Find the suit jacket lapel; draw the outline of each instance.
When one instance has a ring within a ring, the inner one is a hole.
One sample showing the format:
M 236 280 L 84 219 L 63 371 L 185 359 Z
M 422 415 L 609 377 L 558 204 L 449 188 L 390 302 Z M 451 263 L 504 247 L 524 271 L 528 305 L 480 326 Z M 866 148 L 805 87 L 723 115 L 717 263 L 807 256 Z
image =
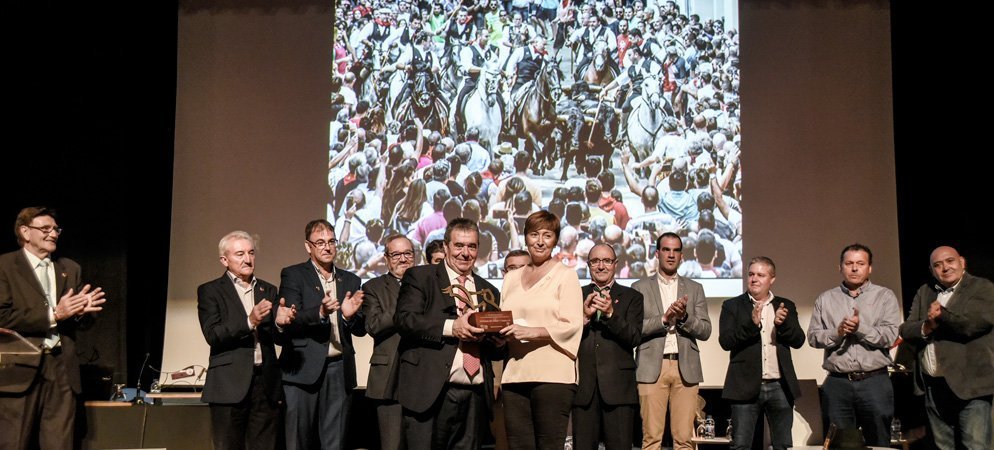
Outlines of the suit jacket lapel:
M 437 293 L 443 300 L 441 305 L 443 312 L 448 314 L 453 317 L 458 316 L 455 300 L 450 296 L 439 291 Z M 443 261 L 436 265 L 436 274 L 437 281 L 441 289 L 450 286 L 452 283 L 448 276 L 444 261 Z
M 54 264 L 55 279 L 56 285 L 56 293 L 55 298 L 57 302 L 65 292 L 67 287 L 66 284 L 68 275 L 64 265 L 60 261 L 56 261 L 52 264 Z
M 970 286 L 972 277 L 968 273 L 964 273 L 963 277 L 959 284 L 953 292 L 946 305 L 946 308 L 950 308 L 960 300 L 963 296 L 961 293 L 966 291 Z M 936 299 L 938 294 L 933 288 L 933 293 Z
M 655 310 L 656 314 L 661 316 L 664 313 L 662 303 L 661 294 L 659 286 L 659 281 L 654 276 L 653 278 L 649 278 L 650 282 L 649 290 L 650 292 L 650 298 L 652 306 Z
M 229 308 L 233 308 L 238 311 L 244 314 L 241 317 L 247 318 L 248 316 L 242 303 L 241 298 L 235 286 L 234 282 L 229 275 L 226 273 L 221 276 L 222 296 L 229 305 Z
M 33 269 L 30 265 L 27 258 L 23 253 L 23 248 L 21 252 L 15 259 L 15 263 L 19 272 L 24 279 L 33 280 L 32 286 L 35 288 L 37 293 L 44 299 L 45 297 L 44 290 Z M 55 272 L 59 272 L 57 268 Z

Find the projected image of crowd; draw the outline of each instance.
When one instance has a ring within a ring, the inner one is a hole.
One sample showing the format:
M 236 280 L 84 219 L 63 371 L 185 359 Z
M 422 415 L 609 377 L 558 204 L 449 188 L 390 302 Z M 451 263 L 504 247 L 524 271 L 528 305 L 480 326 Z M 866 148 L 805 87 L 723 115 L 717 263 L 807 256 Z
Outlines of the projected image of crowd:
M 383 238 L 402 233 L 414 242 L 417 264 L 428 260 L 425 247 L 442 237 L 448 221 L 466 217 L 481 226 L 477 274 L 500 279 L 505 255 L 523 247 L 523 220 L 534 211 L 547 210 L 561 219 L 562 232 L 553 256 L 588 279 L 587 254 L 596 243 L 607 243 L 616 249 L 618 278 L 641 278 L 656 274 L 655 243 L 660 233 L 675 232 L 683 238 L 684 262 L 679 275 L 694 278 L 739 278 L 742 274 L 741 186 L 738 33 L 730 18 L 697 12 L 693 1 L 629 1 L 483 0 L 458 2 L 438 1 L 341 1 L 337 9 L 331 101 L 328 220 L 334 224 L 340 242 L 336 264 L 367 279 L 387 272 Z

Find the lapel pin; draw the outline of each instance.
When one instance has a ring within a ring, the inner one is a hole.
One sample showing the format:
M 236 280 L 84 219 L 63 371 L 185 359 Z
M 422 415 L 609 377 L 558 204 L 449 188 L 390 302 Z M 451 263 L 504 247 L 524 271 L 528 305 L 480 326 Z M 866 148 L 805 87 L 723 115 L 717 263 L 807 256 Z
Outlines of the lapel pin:
M 64 279 L 65 278 L 67 277 L 67 273 L 63 272 L 62 271 L 61 275 Z

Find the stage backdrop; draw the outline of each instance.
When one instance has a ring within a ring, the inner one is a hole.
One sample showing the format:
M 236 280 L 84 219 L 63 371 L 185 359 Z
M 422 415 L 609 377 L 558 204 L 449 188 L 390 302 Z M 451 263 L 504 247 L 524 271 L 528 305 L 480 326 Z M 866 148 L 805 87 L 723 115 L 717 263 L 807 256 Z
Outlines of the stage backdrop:
M 324 2 L 298 1 L 289 6 L 261 8 L 228 2 L 192 1 L 181 5 L 179 24 L 176 137 L 169 283 L 163 371 L 177 370 L 192 365 L 206 366 L 208 353 L 196 314 L 196 286 L 224 273 L 217 256 L 217 242 L 228 230 L 241 229 L 260 236 L 256 275 L 277 284 L 281 267 L 304 261 L 303 224 L 326 214 L 329 76 L 332 8 Z M 743 199 L 745 244 L 743 259 L 760 254 L 772 257 L 778 264 L 775 294 L 793 299 L 799 306 L 802 324 L 806 329 L 815 295 L 839 283 L 838 251 L 847 244 L 859 241 L 875 250 L 873 281 L 900 291 L 893 139 L 889 3 L 881 0 L 849 3 L 744 1 L 739 4 L 744 142 L 742 155 L 747 196 Z M 706 386 L 722 386 L 728 357 L 716 343 L 721 297 L 708 299 L 715 334 L 701 346 Z M 805 346 L 793 357 L 800 378 L 822 379 L 821 352 Z M 364 338 L 357 345 L 359 363 L 367 362 L 373 344 Z M 368 366 L 360 363 L 359 384 L 364 384 Z

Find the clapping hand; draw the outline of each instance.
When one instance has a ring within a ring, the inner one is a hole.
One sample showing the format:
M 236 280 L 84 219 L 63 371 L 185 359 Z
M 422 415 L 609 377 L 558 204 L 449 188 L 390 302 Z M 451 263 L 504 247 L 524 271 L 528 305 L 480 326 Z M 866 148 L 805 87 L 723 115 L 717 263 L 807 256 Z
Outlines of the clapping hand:
M 774 322 L 775 326 L 780 326 L 785 320 L 788 314 L 788 310 L 782 301 L 776 310 L 775 315 Z
M 363 291 L 359 290 L 354 293 L 350 292 L 347 292 L 344 300 L 341 304 L 341 310 L 343 317 L 347 320 L 351 319 L 359 310 L 361 308 L 363 301 Z
M 272 310 L 272 302 L 266 299 L 263 299 L 254 306 L 249 316 L 249 320 L 253 327 L 253 328 L 258 326 Z
M 295 318 L 297 312 L 295 304 L 287 308 L 285 299 L 281 298 L 277 311 L 276 322 L 277 326 L 283 327 L 291 323 Z

